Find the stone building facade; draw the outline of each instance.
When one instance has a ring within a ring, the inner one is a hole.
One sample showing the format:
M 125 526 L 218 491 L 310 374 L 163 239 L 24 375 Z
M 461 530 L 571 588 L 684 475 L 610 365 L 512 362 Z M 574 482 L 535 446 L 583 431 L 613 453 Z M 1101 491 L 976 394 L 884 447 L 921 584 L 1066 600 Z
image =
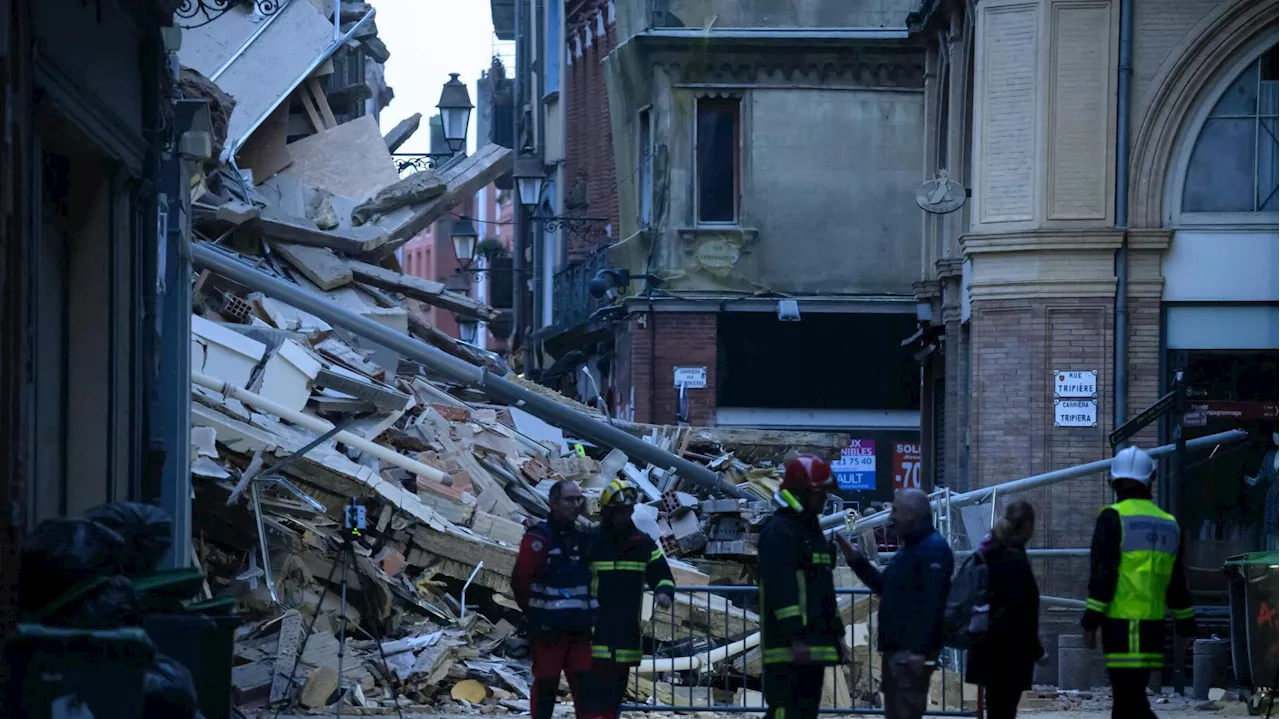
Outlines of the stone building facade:
M 1192 566 L 1219 567 L 1222 553 L 1250 548 L 1233 520 L 1250 509 L 1240 474 L 1253 473 L 1275 427 L 1277 323 L 1276 98 L 1277 3 L 1252 0 L 986 0 L 926 0 L 907 22 L 927 46 L 924 121 L 924 179 L 943 169 L 968 191 L 967 204 L 950 214 L 928 215 L 923 226 L 917 299 L 931 308 L 914 345 L 925 372 L 922 420 L 926 472 L 959 490 L 985 486 L 1110 456 L 1109 434 L 1171 389 L 1174 371 L 1182 368 L 1207 405 L 1209 421 L 1187 423 L 1188 437 L 1242 426 L 1256 439 L 1193 469 L 1182 482 L 1171 483 L 1162 471 L 1159 499 L 1182 519 Z M 1041 511 L 1039 540 L 1045 547 L 1088 547 L 1095 511 L 1112 500 L 1103 477 L 1093 475 L 1040 489 L 1031 498 Z M 1096 423 L 1068 421 L 1054 411 L 1055 377 L 1067 371 L 1097 372 Z M 1071 560 L 1076 566 L 1055 565 L 1047 591 L 1067 593 L 1085 560 Z M 1156 421 L 1129 441 L 1147 447 L 1169 440 L 1172 423 Z

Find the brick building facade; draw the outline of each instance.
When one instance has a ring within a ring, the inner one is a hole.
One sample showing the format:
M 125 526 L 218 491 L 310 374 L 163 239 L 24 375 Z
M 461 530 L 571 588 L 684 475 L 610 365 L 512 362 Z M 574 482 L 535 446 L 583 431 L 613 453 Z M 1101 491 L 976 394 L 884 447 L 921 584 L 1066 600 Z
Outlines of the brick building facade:
M 1277 291 L 1275 171 L 1254 175 L 1238 168 L 1276 166 L 1275 138 L 1267 129 L 1276 111 L 1276 3 L 1241 0 L 1204 0 L 1182 3 L 1115 0 L 1094 3 L 926 0 L 908 22 L 926 44 L 925 177 L 943 169 L 971 195 L 964 207 L 924 222 L 917 299 L 929 308 L 915 347 L 924 371 L 923 438 L 927 468 L 937 480 L 967 490 L 1101 459 L 1113 453 L 1108 435 L 1171 389 L 1174 370 L 1185 369 L 1209 409 L 1230 408 L 1237 420 L 1187 428 L 1190 437 L 1238 427 L 1251 431 L 1252 439 L 1174 483 L 1167 465 L 1160 472 L 1158 497 L 1183 523 L 1190 565 L 1207 572 L 1231 551 L 1248 551 L 1249 500 L 1239 477 L 1254 474 L 1275 428 Z M 1112 500 L 1104 477 L 1096 475 L 1055 484 L 1029 496 L 1041 513 L 1036 540 L 1041 547 L 1088 547 L 1096 509 Z M 1075 426 L 1054 413 L 1054 374 L 1065 371 L 1097 372 L 1096 422 Z M 1076 595 L 1084 560 L 1043 568 L 1049 594 Z M 1122 74 L 1120 2 L 1133 3 L 1132 76 Z M 1154 422 L 1128 440 L 1144 448 L 1171 441 L 1172 420 Z M 1260 140 L 1234 145 L 1219 138 L 1226 122 Z M 1117 118 L 1127 118 L 1128 146 L 1117 149 Z

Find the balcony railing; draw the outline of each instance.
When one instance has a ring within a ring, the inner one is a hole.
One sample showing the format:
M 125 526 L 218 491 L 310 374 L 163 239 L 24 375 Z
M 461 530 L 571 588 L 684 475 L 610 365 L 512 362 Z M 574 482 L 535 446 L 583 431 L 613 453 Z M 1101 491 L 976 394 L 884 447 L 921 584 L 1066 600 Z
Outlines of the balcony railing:
M 553 297 L 553 322 L 556 329 L 563 331 L 586 322 L 594 312 L 607 304 L 608 300 L 604 298 L 598 299 L 591 297 L 588 288 L 588 283 L 600 270 L 611 268 L 609 245 L 601 245 L 582 258 L 571 263 L 555 274 L 552 281 Z

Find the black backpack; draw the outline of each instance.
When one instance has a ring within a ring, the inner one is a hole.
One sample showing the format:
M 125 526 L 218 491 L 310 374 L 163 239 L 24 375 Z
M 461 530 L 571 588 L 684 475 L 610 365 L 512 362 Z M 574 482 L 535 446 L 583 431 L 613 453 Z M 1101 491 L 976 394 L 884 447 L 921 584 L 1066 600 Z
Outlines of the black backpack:
M 988 567 L 981 552 L 977 551 L 964 561 L 953 579 L 944 614 L 943 627 L 944 646 L 957 649 L 969 649 L 986 635 L 990 626 L 988 591 L 989 582 Z

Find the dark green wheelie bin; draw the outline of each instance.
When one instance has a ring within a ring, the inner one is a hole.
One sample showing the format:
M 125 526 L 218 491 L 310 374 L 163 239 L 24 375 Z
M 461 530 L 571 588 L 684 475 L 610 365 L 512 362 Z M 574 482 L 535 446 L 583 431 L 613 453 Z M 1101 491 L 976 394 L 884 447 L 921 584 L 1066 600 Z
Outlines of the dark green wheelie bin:
M 1258 700 L 1269 705 L 1280 682 L 1280 664 L 1277 660 L 1278 638 L 1278 590 L 1280 583 L 1280 552 L 1258 552 L 1230 557 L 1223 565 L 1229 581 L 1232 662 L 1236 680 Z
M 5 642 L 5 658 L 11 674 L 10 692 L 5 706 L 6 716 L 28 719 L 47 719 L 70 714 L 78 706 L 86 707 L 98 719 L 136 719 L 142 715 L 144 704 L 144 677 L 155 656 L 155 647 L 141 628 L 97 630 L 51 627 L 21 623 Z

